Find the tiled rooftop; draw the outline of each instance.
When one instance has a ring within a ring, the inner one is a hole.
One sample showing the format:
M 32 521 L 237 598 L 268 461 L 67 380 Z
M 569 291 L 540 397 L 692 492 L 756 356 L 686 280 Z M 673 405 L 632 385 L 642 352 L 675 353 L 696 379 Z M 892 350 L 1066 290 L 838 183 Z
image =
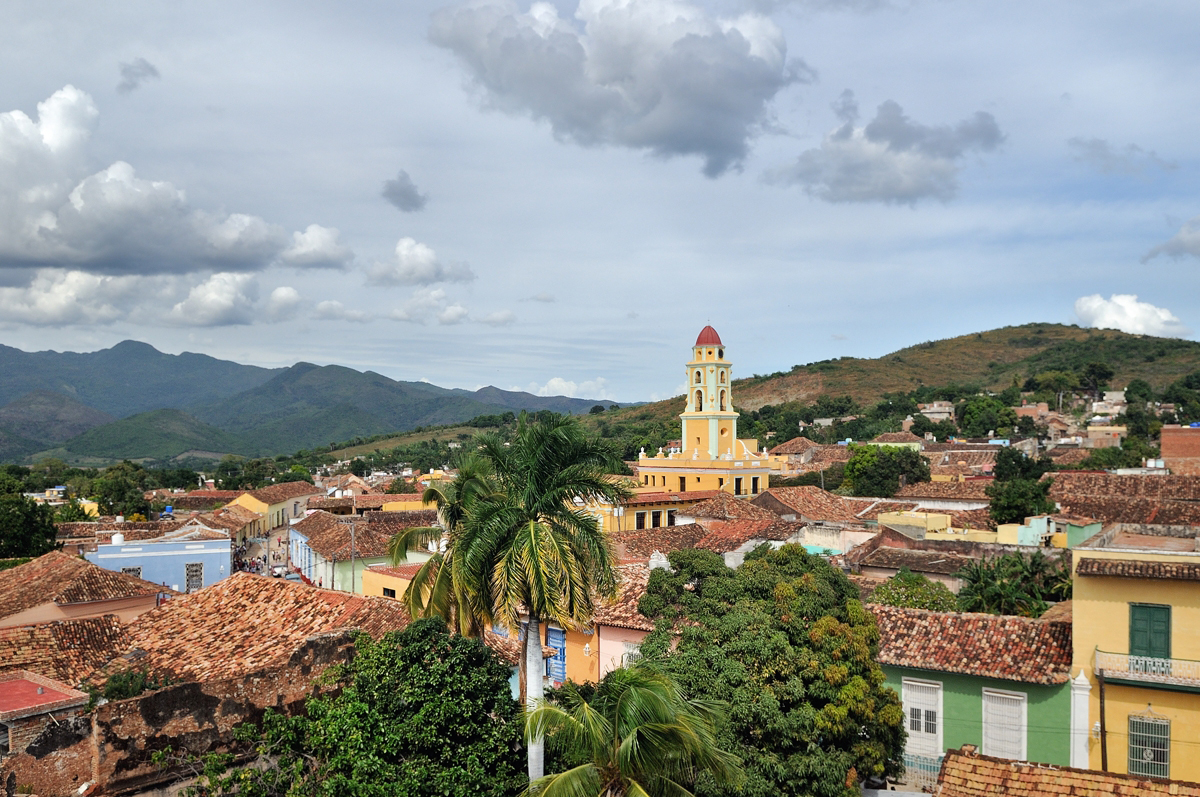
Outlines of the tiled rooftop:
M 617 566 L 618 592 L 613 600 L 598 602 L 594 615 L 593 624 L 597 626 L 603 625 L 636 630 L 654 631 L 654 622 L 638 612 L 638 603 L 645 592 L 651 570 L 646 563 L 629 563 Z
M 332 515 L 323 511 L 318 511 L 310 514 L 294 527 L 308 538 L 308 546 L 327 560 L 334 561 L 345 561 L 353 558 L 375 558 L 387 555 L 389 542 L 393 536 L 384 524 L 378 524 Z
M 772 448 L 767 452 L 771 455 L 783 455 L 802 454 L 812 448 L 818 447 L 817 443 L 803 436 L 799 436 L 778 445 Z
M 1060 797 L 1145 797 L 1149 795 L 1171 795 L 1175 797 L 1200 797 L 1200 784 L 1178 781 L 1134 776 L 1002 759 L 978 754 L 970 747 L 961 750 L 949 750 L 944 758 L 939 778 L 939 797 Z
M 682 525 L 622 531 L 611 534 L 610 538 L 620 557 L 635 559 L 649 559 L 652 553 L 657 550 L 665 555 L 677 550 L 691 549 L 708 534 L 708 530 L 696 523 Z
M 909 431 L 883 433 L 875 437 L 871 442 L 878 443 L 919 443 L 924 444 L 925 440 Z
M 139 616 L 129 627 L 129 652 L 145 652 L 138 660 L 154 672 L 168 673 L 175 679 L 204 681 L 237 676 L 285 662 L 306 638 L 319 633 L 358 628 L 377 638 L 387 631 L 403 629 L 410 619 L 398 601 L 310 587 L 299 583 L 238 572 L 212 586 L 173 600 Z
M 915 502 L 901 502 L 882 500 L 875 500 L 867 499 L 868 506 L 855 512 L 855 516 L 861 520 L 877 520 L 880 513 L 903 512 L 914 511 L 919 505 Z M 862 498 L 851 504 L 855 499 L 843 499 L 853 510 L 858 509 L 856 503 L 861 502 Z
M 695 548 L 708 550 L 721 554 L 736 550 L 752 540 L 785 541 L 804 530 L 805 524 L 797 521 L 785 521 L 777 518 L 773 520 L 746 520 L 730 522 L 712 530 L 695 544 Z
M 1076 568 L 1076 576 L 1097 576 L 1165 580 L 1200 581 L 1200 564 L 1113 559 L 1104 559 L 1083 556 L 1079 558 Z
M 128 634 L 126 628 L 113 614 L 100 617 L 68 620 L 0 629 L 0 671 L 23 669 L 73 685 L 81 682 L 128 646 Z
M 75 557 L 59 552 L 51 552 L 22 565 L 0 572 L 0 617 L 8 617 L 37 606 L 48 603 L 68 604 L 101 601 L 148 595 L 171 591 L 166 588 L 135 577 L 108 570 Z
M 411 581 L 425 563 L 423 562 L 412 562 L 395 566 L 381 565 L 372 565 L 369 569 L 374 572 L 384 575 Z
M 777 515 L 767 510 L 756 506 L 747 500 L 737 498 L 727 493 L 721 492 L 712 498 L 688 508 L 685 514 L 690 517 L 706 519 L 721 520 L 763 519 L 768 520 L 775 519 Z
M 250 491 L 249 494 L 256 499 L 269 505 L 273 505 L 301 497 L 319 495 L 325 491 L 307 482 L 301 481 L 295 481 L 276 484 Z
M 940 612 L 869 604 L 869 608 L 876 617 L 881 636 L 878 660 L 881 664 L 918 669 L 965 674 L 1037 684 L 1061 684 L 1069 681 L 1072 656 L 1071 624 L 1062 622 L 1045 622 L 1028 618 L 974 613 Z
M 624 506 L 631 507 L 649 504 L 699 502 L 712 499 L 723 492 L 718 490 L 707 490 L 709 491 L 671 492 L 652 492 L 636 494 L 624 502 Z
M 972 560 L 970 557 L 938 551 L 915 550 L 880 546 L 858 561 L 862 567 L 872 567 L 897 570 L 906 567 L 914 572 L 953 575 Z
M 857 520 L 855 513 L 861 509 L 842 500 L 841 497 L 815 486 L 769 488 L 763 493 L 810 520 L 841 522 L 853 522 Z
M 990 530 L 996 530 L 996 524 L 987 507 L 969 510 L 957 510 L 947 512 L 951 519 L 951 527 L 957 529 Z
M 992 479 L 977 479 L 960 482 L 924 482 L 906 485 L 898 490 L 894 497 L 904 499 L 917 499 L 990 501 L 984 490 L 992 483 Z
M 379 509 L 386 503 L 398 500 L 396 495 L 372 494 L 336 497 L 325 497 L 321 496 L 310 498 L 307 504 L 309 509 L 325 509 L 342 508 L 365 509 Z

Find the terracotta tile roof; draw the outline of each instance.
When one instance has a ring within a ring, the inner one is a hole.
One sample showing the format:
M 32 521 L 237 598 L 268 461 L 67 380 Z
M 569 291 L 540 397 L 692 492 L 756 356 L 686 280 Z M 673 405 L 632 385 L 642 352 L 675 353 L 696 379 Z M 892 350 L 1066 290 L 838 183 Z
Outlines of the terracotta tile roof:
M 909 431 L 901 431 L 897 432 L 883 433 L 875 437 L 871 442 L 878 443 L 919 443 L 924 444 L 925 440 Z
M 1091 455 L 1092 451 L 1087 449 L 1073 448 L 1055 448 L 1048 452 L 1047 456 L 1057 465 L 1067 465 L 1078 464 L 1084 461 Z
M 332 515 L 323 511 L 317 511 L 310 514 L 293 527 L 306 536 L 308 547 L 329 561 L 347 561 L 352 555 L 357 558 L 375 558 L 387 555 L 387 545 L 393 535 L 386 524 L 365 522 L 352 518 Z
M 124 533 L 127 539 L 150 539 L 178 528 L 185 522 L 181 519 L 170 520 L 117 522 L 113 521 L 56 523 L 57 535 L 58 539 L 84 537 L 108 537 L 115 533 Z
M 937 451 L 928 456 L 931 462 L 931 466 L 948 467 L 964 466 L 971 467 L 981 467 L 994 464 L 996 460 L 996 450 L 966 450 L 960 451 L 951 449 L 946 451 Z
M 350 508 L 359 509 L 380 509 L 384 504 L 398 500 L 397 495 L 371 494 L 354 496 L 346 496 L 334 498 L 321 496 L 310 498 L 307 504 L 308 508 L 315 509 Z
M 636 494 L 625 502 L 625 506 L 635 506 L 645 504 L 700 502 L 712 499 L 723 492 L 718 490 L 707 490 L 709 491 L 665 492 L 653 492 Z
M 803 436 L 799 436 L 778 445 L 772 448 L 767 452 L 771 455 L 781 455 L 802 454 L 810 449 L 818 447 L 819 444 Z
M 836 445 L 819 445 L 812 455 L 808 465 L 823 465 L 827 466 L 839 462 L 848 462 L 853 455 L 853 452 L 849 446 Z
M 948 575 L 955 574 L 971 561 L 971 557 L 938 551 L 928 551 L 880 546 L 858 561 L 862 567 L 873 567 L 898 570 L 904 566 L 915 572 Z
M 1045 622 L 1029 618 L 972 613 L 942 612 L 869 604 L 868 608 L 875 616 L 880 632 L 879 663 L 886 665 L 964 674 L 1044 685 L 1063 684 L 1070 679 L 1072 652 L 1071 624 L 1059 622 Z
M 612 600 L 598 602 L 594 613 L 593 624 L 597 626 L 603 625 L 636 630 L 654 631 L 654 622 L 638 612 L 638 603 L 645 592 L 651 570 L 646 563 L 630 563 L 615 567 L 618 577 L 618 593 Z
M 876 578 L 854 574 L 847 574 L 847 577 L 851 582 L 859 590 L 859 600 L 865 603 L 869 602 L 874 592 L 877 588 L 885 583 L 889 579 L 883 578 Z
M 1200 564 L 1152 561 L 1081 557 L 1076 565 L 1076 576 L 1100 576 L 1134 578 L 1166 580 L 1200 581 Z
M 384 511 L 367 511 L 363 516 L 370 525 L 384 533 L 393 534 L 411 528 L 431 528 L 439 525 L 437 511 L 433 509 L 422 509 L 418 510 Z
M 20 566 L 0 572 L 0 617 L 7 617 L 46 603 L 68 604 L 112 600 L 170 592 L 167 588 L 118 572 L 107 570 L 84 560 L 57 551 L 46 554 Z
M 129 643 L 127 629 L 114 614 L 99 617 L 68 620 L 0 629 L 0 672 L 15 669 L 23 669 L 73 685 L 78 684 L 125 649 Z
M 976 479 L 962 482 L 924 482 L 906 485 L 898 490 L 894 497 L 906 499 L 926 499 L 990 501 L 984 490 L 992 483 L 993 479 Z
M 212 528 L 217 528 L 232 532 L 239 531 L 260 518 L 259 514 L 239 505 L 232 505 L 215 511 L 201 514 L 197 516 L 198 521 Z
M 688 508 L 685 514 L 690 517 L 719 520 L 764 519 L 775 519 L 776 515 L 770 511 L 754 505 L 750 501 L 737 498 L 725 492 L 721 492 L 712 498 Z
M 153 672 L 169 673 L 175 679 L 204 681 L 237 676 L 285 662 L 308 637 L 319 633 L 358 628 L 377 638 L 387 631 L 403 629 L 410 621 L 401 603 L 394 600 L 310 587 L 301 583 L 237 572 L 210 587 L 167 601 L 161 606 L 141 615 L 128 628 L 130 641 L 127 652 Z M 115 661 L 106 671 L 122 665 Z
M 1042 622 L 1060 622 L 1071 623 L 1073 615 L 1072 600 L 1066 600 L 1054 604 L 1037 619 Z
M 677 550 L 691 549 L 710 532 L 696 523 L 623 531 L 611 534 L 610 539 L 620 556 L 625 558 L 648 559 L 655 550 L 665 555 Z
M 496 653 L 500 658 L 513 667 L 518 667 L 522 651 L 522 642 L 516 635 L 511 633 L 507 636 L 500 635 L 491 630 L 487 630 L 484 634 L 484 643 Z M 556 649 L 543 645 L 542 652 L 543 659 L 552 658 L 556 653 Z
M 801 486 L 799 487 L 781 487 L 769 488 L 764 493 L 808 519 L 821 521 L 850 522 L 857 520 L 855 513 L 859 508 L 842 500 L 841 497 L 815 486 Z
M 269 505 L 273 505 L 301 497 L 321 495 L 324 491 L 307 482 L 300 481 L 275 484 L 247 492 L 252 497 Z
M 1144 797 L 1148 795 L 1171 795 L 1175 797 L 1200 797 L 1200 784 L 1181 781 L 1142 777 L 1003 759 L 978 754 L 968 745 L 962 751 L 952 749 L 946 753 L 938 779 L 940 797 L 1035 797 L 1091 797 L 1098 794 L 1107 797 Z
M 395 566 L 381 565 L 372 565 L 368 568 L 373 572 L 410 581 L 414 578 L 416 574 L 425 563 L 423 562 L 412 562 Z
M 981 508 L 970 510 L 959 510 L 947 512 L 951 519 L 951 527 L 959 529 L 990 530 L 995 530 L 996 524 L 987 508 Z
M 752 540 L 775 541 L 785 541 L 800 533 L 805 527 L 804 522 L 776 520 L 746 520 L 730 522 L 714 529 L 707 535 L 695 544 L 695 548 L 708 550 L 721 554 L 736 550 Z
M 906 512 L 915 510 L 919 504 L 912 502 L 901 502 L 882 500 L 877 501 L 869 501 L 867 508 L 857 512 L 855 516 L 861 520 L 877 520 L 879 515 L 886 512 Z M 849 504 L 849 499 L 843 499 Z
M 182 496 L 177 497 L 184 497 L 202 499 L 232 500 L 242 495 L 244 491 L 236 490 L 194 490 L 186 493 Z
M 1066 512 L 1095 518 L 1110 523 L 1173 525 L 1200 525 L 1200 477 L 1184 476 L 1137 475 L 1121 476 L 1104 473 L 1063 471 L 1054 474 L 1048 496 Z

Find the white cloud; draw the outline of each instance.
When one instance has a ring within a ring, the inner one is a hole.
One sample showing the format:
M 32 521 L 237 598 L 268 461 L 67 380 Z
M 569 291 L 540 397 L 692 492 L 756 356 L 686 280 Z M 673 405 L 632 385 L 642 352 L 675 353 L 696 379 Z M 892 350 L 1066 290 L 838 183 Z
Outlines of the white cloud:
M 339 230 L 314 224 L 310 224 L 305 231 L 292 233 L 292 244 L 280 254 L 280 260 L 287 265 L 300 267 L 323 268 L 342 268 L 348 265 L 353 258 L 353 253 L 351 249 L 339 243 Z
M 541 396 L 564 396 L 576 398 L 603 399 L 612 399 L 607 387 L 608 382 L 605 378 L 601 377 L 579 383 L 558 377 L 553 377 L 542 386 L 532 382 L 528 388 L 528 392 Z
M 441 282 L 469 282 L 475 280 L 475 275 L 466 263 L 447 263 L 440 260 L 432 248 L 409 237 L 399 239 L 392 260 L 384 262 L 378 262 L 367 273 L 368 283 L 380 285 L 429 285 Z
M 158 79 L 160 75 L 156 67 L 145 59 L 139 57 L 128 63 L 123 62 L 119 64 L 119 69 L 121 80 L 117 87 L 118 93 L 127 94 L 138 88 L 142 82 L 152 78 Z
M 280 321 L 291 318 L 299 307 L 301 302 L 301 298 L 297 290 L 289 286 L 279 286 L 272 291 L 264 309 L 267 315 L 271 320 Z
M 450 300 L 444 290 L 439 288 L 423 288 L 416 291 L 403 306 L 392 311 L 388 316 L 394 320 L 423 324 L 435 319 L 441 325 L 453 325 L 468 319 L 469 311 L 458 302 Z
M 41 269 L 26 287 L 0 287 L 0 321 L 14 322 L 42 326 L 59 326 L 79 324 L 107 324 L 124 318 L 144 294 L 144 278 L 132 276 L 109 276 L 57 269 Z
M 1200 257 L 1200 216 L 1196 216 L 1183 224 L 1178 233 L 1166 242 L 1154 247 L 1142 258 L 1143 263 L 1161 254 L 1177 258 L 1187 255 Z
M 1171 311 L 1138 300 L 1135 294 L 1114 294 L 1107 300 L 1098 294 L 1078 298 L 1074 305 L 1075 313 L 1083 324 L 1090 327 L 1117 329 L 1127 333 L 1166 337 L 1186 337 L 1191 333 Z
M 168 182 L 143 179 L 130 164 L 120 160 L 97 172 L 89 170 L 86 146 L 99 114 L 89 95 L 68 85 L 40 104 L 36 123 L 20 110 L 0 114 L 0 268 L 15 269 L 50 267 L 119 274 L 184 273 L 202 271 L 244 272 L 265 268 L 285 254 L 297 264 L 316 265 L 318 256 L 346 261 L 350 252 L 337 246 L 334 232 L 331 249 L 328 231 L 315 225 L 290 240 L 285 230 L 254 215 L 207 212 L 189 205 L 185 192 Z
M 1087 164 L 1102 173 L 1109 174 L 1140 175 L 1155 169 L 1171 172 L 1179 167 L 1177 163 L 1161 160 L 1154 151 L 1147 151 L 1134 144 L 1118 147 L 1103 139 L 1076 137 L 1069 139 L 1067 143 L 1077 161 Z
M 820 147 L 803 152 L 794 164 L 773 170 L 765 176 L 768 182 L 800 185 L 812 196 L 831 202 L 874 202 L 913 204 L 922 198 L 952 199 L 958 191 L 957 177 L 963 157 L 970 150 L 993 151 L 1005 138 L 991 114 L 979 112 L 953 126 L 927 126 L 911 121 L 896 102 L 889 100 L 879 105 L 875 118 L 862 127 L 855 127 L 859 109 L 851 91 L 845 91 L 833 108 L 843 123 L 825 137 Z
M 170 320 L 177 324 L 189 326 L 218 326 L 251 324 L 255 319 L 254 306 L 257 296 L 257 282 L 250 274 L 216 273 L 190 290 L 186 299 L 174 305 L 170 314 Z
M 339 320 L 360 323 L 366 322 L 371 317 L 365 311 L 348 309 L 342 302 L 334 300 L 326 300 L 318 303 L 314 309 L 314 317 L 324 320 Z
M 650 151 L 657 156 L 701 155 L 706 175 L 716 176 L 743 161 L 750 141 L 769 120 L 767 105 L 783 87 L 812 75 L 804 64 L 788 61 L 784 35 L 770 19 L 752 12 L 733 18 L 712 18 L 699 6 L 677 0 L 580 0 L 574 15 L 582 30 L 572 20 L 560 18 L 554 4 L 536 1 L 522 14 L 512 2 L 490 2 L 437 11 L 432 17 L 430 40 L 459 56 L 491 108 L 548 121 L 556 137 L 587 146 L 608 144 Z
M 556 302 L 556 297 L 552 294 L 544 292 L 541 292 L 520 301 L 532 301 L 544 303 L 552 303 Z
M 480 319 L 480 323 L 495 326 L 507 326 L 516 322 L 516 316 L 512 311 L 506 310 L 494 312 Z

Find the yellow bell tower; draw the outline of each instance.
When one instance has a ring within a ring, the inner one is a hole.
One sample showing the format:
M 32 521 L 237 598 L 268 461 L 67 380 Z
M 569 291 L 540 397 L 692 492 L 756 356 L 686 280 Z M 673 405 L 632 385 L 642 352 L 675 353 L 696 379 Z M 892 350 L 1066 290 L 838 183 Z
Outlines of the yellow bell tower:
M 693 357 L 686 367 L 688 391 L 685 409 L 680 415 L 682 427 L 681 448 L 684 456 L 710 460 L 729 459 L 735 454 L 738 413 L 733 410 L 731 376 L 731 365 L 725 358 L 724 347 L 718 334 L 712 326 L 706 326 L 700 333 L 693 347 Z

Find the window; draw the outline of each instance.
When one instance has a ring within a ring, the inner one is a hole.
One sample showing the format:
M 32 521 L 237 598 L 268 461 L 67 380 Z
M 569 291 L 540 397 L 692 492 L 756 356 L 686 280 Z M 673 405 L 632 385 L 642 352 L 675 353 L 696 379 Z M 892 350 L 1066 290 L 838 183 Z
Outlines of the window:
M 983 693 L 983 753 L 987 755 L 1018 760 L 1026 760 L 1026 715 L 1027 699 L 1024 693 L 1008 692 L 984 688 Z
M 623 651 L 621 657 L 621 666 L 625 666 L 640 658 L 640 643 L 629 641 L 623 641 Z
M 1140 657 L 1158 659 L 1167 659 L 1171 658 L 1170 621 L 1170 606 L 1142 604 L 1130 604 L 1130 639 L 1129 652 L 1131 657 Z M 1136 662 L 1130 661 L 1131 668 L 1138 666 Z
M 382 590 L 384 596 L 382 597 L 396 599 L 396 589 L 384 587 Z
M 751 478 L 751 494 L 756 495 L 759 493 L 759 477 L 756 476 Z
M 646 512 L 642 511 L 643 512 L 637 512 L 635 516 L 635 529 L 646 529 Z
M 694 410 L 698 411 L 702 410 L 703 406 L 703 394 L 701 390 L 696 390 L 694 396 Z
M 679 492 L 686 492 L 687 487 L 686 486 L 686 476 L 679 476 Z
M 509 635 L 509 631 L 507 627 L 498 621 L 493 623 L 492 628 L 493 633 L 501 637 L 507 638 Z
M 724 481 L 723 477 L 718 477 L 718 489 L 720 489 L 723 487 Z
M 726 395 L 724 390 L 721 390 L 719 394 L 719 411 L 725 411 L 726 407 Z
M 722 370 L 719 377 L 719 383 L 724 384 L 726 380 L 726 375 L 724 371 Z
M 651 512 L 651 528 L 657 528 L 661 526 L 662 514 L 662 510 L 656 510 Z
M 1128 720 L 1128 774 L 1133 775 L 1169 778 L 1170 722 L 1163 718 L 1147 716 L 1130 716 Z
M 0 723 L 0 758 L 8 755 L 10 751 L 10 731 L 8 726 L 4 723 Z
M 123 574 L 132 576 L 136 578 L 141 578 L 142 571 L 142 567 L 138 566 L 134 566 L 130 567 L 121 567 L 121 573 Z
M 185 564 L 185 588 L 186 592 L 197 590 L 203 587 L 203 562 L 197 563 L 189 563 Z
M 676 525 L 676 510 L 672 509 L 667 511 L 667 526 L 672 527 Z
M 546 635 L 546 644 L 555 650 L 555 654 L 546 661 L 546 673 L 556 686 L 564 682 L 566 678 L 565 631 L 561 629 L 547 628 Z
M 942 686 L 941 682 L 922 681 L 905 678 L 902 682 L 902 701 L 907 722 L 908 738 L 905 753 L 933 757 L 940 757 L 945 753 L 942 741 Z
M 701 370 L 696 370 L 694 377 L 694 384 L 701 384 Z
M 742 495 L 743 491 L 742 485 L 743 481 L 742 477 L 735 477 L 734 494 L 737 495 Z

